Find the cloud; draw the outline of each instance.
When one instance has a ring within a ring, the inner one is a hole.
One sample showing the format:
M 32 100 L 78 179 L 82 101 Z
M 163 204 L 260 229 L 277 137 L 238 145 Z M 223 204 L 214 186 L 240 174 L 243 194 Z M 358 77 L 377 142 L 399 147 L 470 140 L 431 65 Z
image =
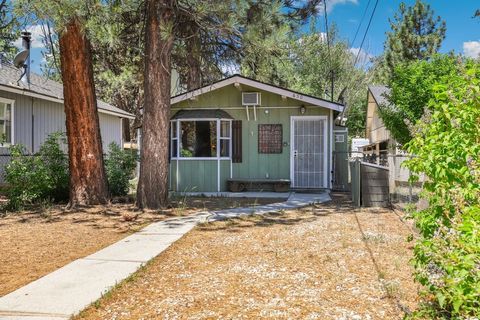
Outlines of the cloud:
M 367 52 L 363 49 L 357 48 L 350 48 L 349 50 L 353 55 L 355 58 L 359 53 L 358 62 L 360 64 L 368 64 L 374 57 L 375 56 Z M 359 49 L 360 50 L 360 54 L 359 51 Z
M 41 48 L 43 49 L 45 47 L 42 40 L 43 40 L 43 35 L 42 26 L 40 25 L 30 25 L 25 28 L 26 31 L 31 32 L 31 37 L 32 39 L 31 44 L 31 48 Z M 22 49 L 22 39 L 20 38 L 14 42 L 14 44 L 17 48 Z
M 480 54 L 480 41 L 470 41 L 468 42 L 464 42 L 463 45 L 463 52 L 465 56 L 473 58 L 479 58 Z
M 326 2 L 327 8 L 327 13 L 329 13 L 333 10 L 335 6 L 340 5 L 347 4 L 351 4 L 358 5 L 358 0 L 330 0 Z M 321 12 L 323 13 L 323 7 L 324 9 L 323 3 L 319 5 L 320 7 Z

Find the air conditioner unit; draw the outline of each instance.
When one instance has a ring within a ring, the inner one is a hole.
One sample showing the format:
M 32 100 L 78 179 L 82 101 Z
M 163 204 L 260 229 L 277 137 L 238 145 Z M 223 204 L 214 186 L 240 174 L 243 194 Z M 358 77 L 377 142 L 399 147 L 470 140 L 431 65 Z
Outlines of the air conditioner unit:
M 259 106 L 261 103 L 261 94 L 258 92 L 242 92 L 242 105 L 245 106 Z

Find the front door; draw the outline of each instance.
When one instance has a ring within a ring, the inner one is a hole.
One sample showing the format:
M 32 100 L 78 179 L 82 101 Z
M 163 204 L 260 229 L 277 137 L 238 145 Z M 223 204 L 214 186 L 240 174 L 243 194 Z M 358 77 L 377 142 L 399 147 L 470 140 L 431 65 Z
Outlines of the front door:
M 327 116 L 296 116 L 291 118 L 291 174 L 292 186 L 295 188 L 327 188 Z

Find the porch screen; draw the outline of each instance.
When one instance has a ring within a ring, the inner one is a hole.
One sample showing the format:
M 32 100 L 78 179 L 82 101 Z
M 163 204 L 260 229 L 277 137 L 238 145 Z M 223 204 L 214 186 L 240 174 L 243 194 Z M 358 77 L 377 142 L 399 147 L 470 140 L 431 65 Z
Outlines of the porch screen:
M 282 125 L 280 124 L 258 124 L 258 152 L 264 154 L 277 154 L 282 153 L 282 142 L 283 138 Z

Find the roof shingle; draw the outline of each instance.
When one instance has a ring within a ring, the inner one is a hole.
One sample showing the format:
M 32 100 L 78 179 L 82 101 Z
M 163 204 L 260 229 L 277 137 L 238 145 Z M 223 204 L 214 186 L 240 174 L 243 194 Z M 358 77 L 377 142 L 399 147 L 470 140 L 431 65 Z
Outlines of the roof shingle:
M 57 82 L 33 73 L 30 76 L 30 88 L 25 87 L 21 82 L 17 81 L 20 79 L 22 72 L 20 70 L 8 65 L 2 64 L 0 67 L 0 85 L 7 86 L 16 89 L 24 90 L 30 92 L 42 95 L 48 97 L 63 100 L 63 85 Z M 98 105 L 98 109 L 114 113 L 120 116 L 134 117 L 134 115 L 100 100 L 97 100 Z

